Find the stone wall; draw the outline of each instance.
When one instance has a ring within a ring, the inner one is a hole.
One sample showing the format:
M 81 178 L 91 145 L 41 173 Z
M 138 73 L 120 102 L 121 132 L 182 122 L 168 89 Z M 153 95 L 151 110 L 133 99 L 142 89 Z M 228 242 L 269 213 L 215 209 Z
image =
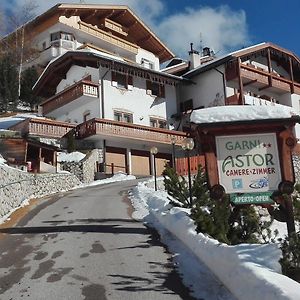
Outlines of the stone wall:
M 62 162 L 60 163 L 61 169 L 69 172 L 75 175 L 81 182 L 85 183 L 89 183 L 93 181 L 94 181 L 95 174 L 96 170 L 96 163 L 102 161 L 102 149 L 94 149 L 87 154 L 85 158 L 78 162 Z
M 293 163 L 294 167 L 295 181 L 296 183 L 300 183 L 300 156 L 298 155 L 293 155 Z
M 9 213 L 16 208 L 20 206 L 25 199 L 44 196 L 57 192 L 66 191 L 80 184 L 80 182 L 77 177 L 72 174 L 33 174 L 18 170 L 9 166 L 0 164 L 0 218 Z

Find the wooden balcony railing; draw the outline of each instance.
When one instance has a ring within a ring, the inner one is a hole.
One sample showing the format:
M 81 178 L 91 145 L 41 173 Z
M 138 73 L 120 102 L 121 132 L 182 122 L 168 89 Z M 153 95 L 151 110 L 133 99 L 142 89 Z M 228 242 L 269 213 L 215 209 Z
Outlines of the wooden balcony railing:
M 256 68 L 250 65 L 241 64 L 240 71 L 241 77 L 246 79 L 253 80 L 253 83 L 257 82 L 263 84 L 264 86 L 268 86 L 270 81 L 272 83 L 272 87 L 279 89 L 283 91 L 293 93 L 293 89 L 295 93 L 300 93 L 300 83 L 294 82 L 286 78 L 281 77 L 276 73 L 269 73 L 268 71 L 261 68 Z M 237 64 L 233 64 L 226 68 L 226 76 L 227 80 L 235 80 L 238 76 Z
M 33 136 L 37 136 L 49 138 L 61 138 L 67 133 L 75 127 L 76 126 L 69 123 L 68 123 L 57 121 L 47 119 L 31 118 L 33 119 L 28 119 L 21 122 L 9 128 L 13 130 L 20 131 L 24 136 L 24 134 Z
M 136 55 L 138 52 L 138 46 L 123 39 L 115 36 L 107 32 L 89 24 L 82 21 L 77 22 L 79 26 L 79 30 L 83 31 L 96 37 L 101 39 L 102 40 L 120 48 L 124 49 Z
M 75 100 L 82 96 L 97 97 L 98 97 L 98 85 L 95 83 L 89 81 L 83 80 L 82 80 L 50 98 L 41 104 L 43 110 L 43 114 L 45 115 L 54 110 Z
M 127 138 L 137 140 L 166 144 L 170 144 L 181 145 L 182 141 L 186 136 L 186 133 L 182 132 L 164 129 L 156 128 L 140 125 L 132 124 L 103 119 L 93 119 L 81 124 L 76 127 L 76 137 L 80 139 L 95 135 L 106 136 L 113 136 L 121 138 Z

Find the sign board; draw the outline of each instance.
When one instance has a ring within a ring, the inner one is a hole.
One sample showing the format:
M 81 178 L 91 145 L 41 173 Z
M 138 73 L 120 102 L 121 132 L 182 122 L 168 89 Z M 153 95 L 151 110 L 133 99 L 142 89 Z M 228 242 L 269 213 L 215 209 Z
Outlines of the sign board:
M 235 204 L 256 204 L 269 203 L 273 203 L 273 201 L 270 197 L 272 194 L 272 192 L 263 192 L 261 193 L 256 193 L 236 194 L 230 194 L 230 200 Z
M 264 134 L 254 134 L 230 136 L 216 136 L 217 158 L 219 180 L 220 184 L 225 188 L 225 192 L 230 194 L 245 193 L 257 193 L 274 191 L 278 189 L 278 186 L 281 181 L 281 173 L 278 152 L 276 134 L 274 133 L 268 133 Z

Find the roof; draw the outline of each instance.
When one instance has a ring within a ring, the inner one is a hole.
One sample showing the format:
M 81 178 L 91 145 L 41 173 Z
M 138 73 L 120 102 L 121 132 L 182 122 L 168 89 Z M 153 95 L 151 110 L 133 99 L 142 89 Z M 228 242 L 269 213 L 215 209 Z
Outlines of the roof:
M 122 36 L 124 39 L 136 44 L 142 48 L 147 50 L 159 57 L 161 63 L 171 59 L 175 56 L 172 52 L 158 37 L 129 7 L 124 5 L 112 5 L 90 4 L 57 4 L 42 14 L 27 23 L 26 26 L 36 28 L 40 25 L 49 23 L 47 26 L 53 21 L 58 21 L 59 16 L 64 16 L 69 17 L 74 15 L 79 16 L 82 21 L 95 25 L 99 24 L 99 21 L 108 18 L 114 22 L 116 22 L 124 27 L 128 33 L 128 36 Z M 44 31 L 45 27 L 42 27 Z
M 183 78 L 158 71 L 156 71 L 142 67 L 139 65 L 121 61 L 110 57 L 93 52 L 80 50 L 81 51 L 69 51 L 50 62 L 45 69 L 34 86 L 33 89 L 36 94 L 45 97 L 52 97 L 56 92 L 56 88 L 59 83 L 65 76 L 72 65 L 87 66 L 96 68 L 103 67 L 116 71 L 132 75 L 150 79 L 168 84 L 174 84 L 179 81 L 183 80 Z
M 274 44 L 270 42 L 264 42 L 252 46 L 235 51 L 220 57 L 200 66 L 184 74 L 183 77 L 190 78 L 206 71 L 217 67 L 231 60 L 235 60 L 238 58 L 246 57 L 257 52 L 270 48 L 274 53 L 277 52 L 281 53 L 281 55 L 285 55 L 293 59 L 296 63 L 300 64 L 300 58 L 294 53 L 288 50 Z

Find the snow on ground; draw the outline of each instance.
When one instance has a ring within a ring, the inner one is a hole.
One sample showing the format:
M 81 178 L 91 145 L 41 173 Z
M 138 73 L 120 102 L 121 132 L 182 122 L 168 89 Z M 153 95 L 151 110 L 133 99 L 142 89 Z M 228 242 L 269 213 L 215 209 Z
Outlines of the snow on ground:
M 7 117 L 0 117 L 0 129 L 7 129 L 12 126 L 26 119 L 32 118 L 36 118 L 45 119 L 44 117 L 40 117 L 33 113 L 20 113 Z
M 133 217 L 141 219 L 153 226 L 160 232 L 169 231 L 175 236 L 201 261 L 210 269 L 231 292 L 238 299 L 249 300 L 258 299 L 262 300 L 281 299 L 300 300 L 300 284 L 281 274 L 280 275 L 281 268 L 278 261 L 281 255 L 281 252 L 277 244 L 267 244 L 263 245 L 251 244 L 244 244 L 233 246 L 220 243 L 206 235 L 200 233 L 196 234 L 194 222 L 190 219 L 188 210 L 176 207 L 172 207 L 169 203 L 166 192 L 162 191 L 155 191 L 147 187 L 145 183 L 140 183 L 137 187 L 132 190 L 131 197 L 132 203 L 136 210 Z M 189 282 L 189 284 L 196 295 L 206 299 L 227 299 L 225 294 L 218 298 L 214 297 L 208 298 L 204 297 L 205 291 L 195 291 L 199 283 L 199 278 L 194 279 L 190 272 L 183 274 L 185 282 Z M 194 268 L 194 262 L 185 260 L 185 268 L 189 270 Z M 167 244 L 170 242 L 166 239 Z
M 58 152 L 57 157 L 57 161 L 60 162 L 78 162 L 82 160 L 86 155 L 80 152 L 76 151 L 75 152 L 69 153 L 62 152 Z
M 6 162 L 6 161 L 1 155 L 0 153 L 0 165 L 3 164 L 7 163 Z
M 88 184 L 84 184 L 79 186 L 79 188 L 86 187 L 94 186 L 99 185 L 116 182 L 128 180 L 132 180 L 136 179 L 136 177 L 132 175 L 127 175 L 121 172 L 117 173 L 113 176 L 112 177 L 94 181 Z
M 293 116 L 297 115 L 296 111 L 292 108 L 287 106 L 256 106 L 248 105 L 242 106 L 235 105 L 231 106 L 223 106 L 211 107 L 202 109 L 194 110 L 192 113 L 190 118 L 191 122 L 198 124 L 205 123 L 225 122 L 234 121 L 261 120 L 259 119 L 275 119 L 290 118 Z

